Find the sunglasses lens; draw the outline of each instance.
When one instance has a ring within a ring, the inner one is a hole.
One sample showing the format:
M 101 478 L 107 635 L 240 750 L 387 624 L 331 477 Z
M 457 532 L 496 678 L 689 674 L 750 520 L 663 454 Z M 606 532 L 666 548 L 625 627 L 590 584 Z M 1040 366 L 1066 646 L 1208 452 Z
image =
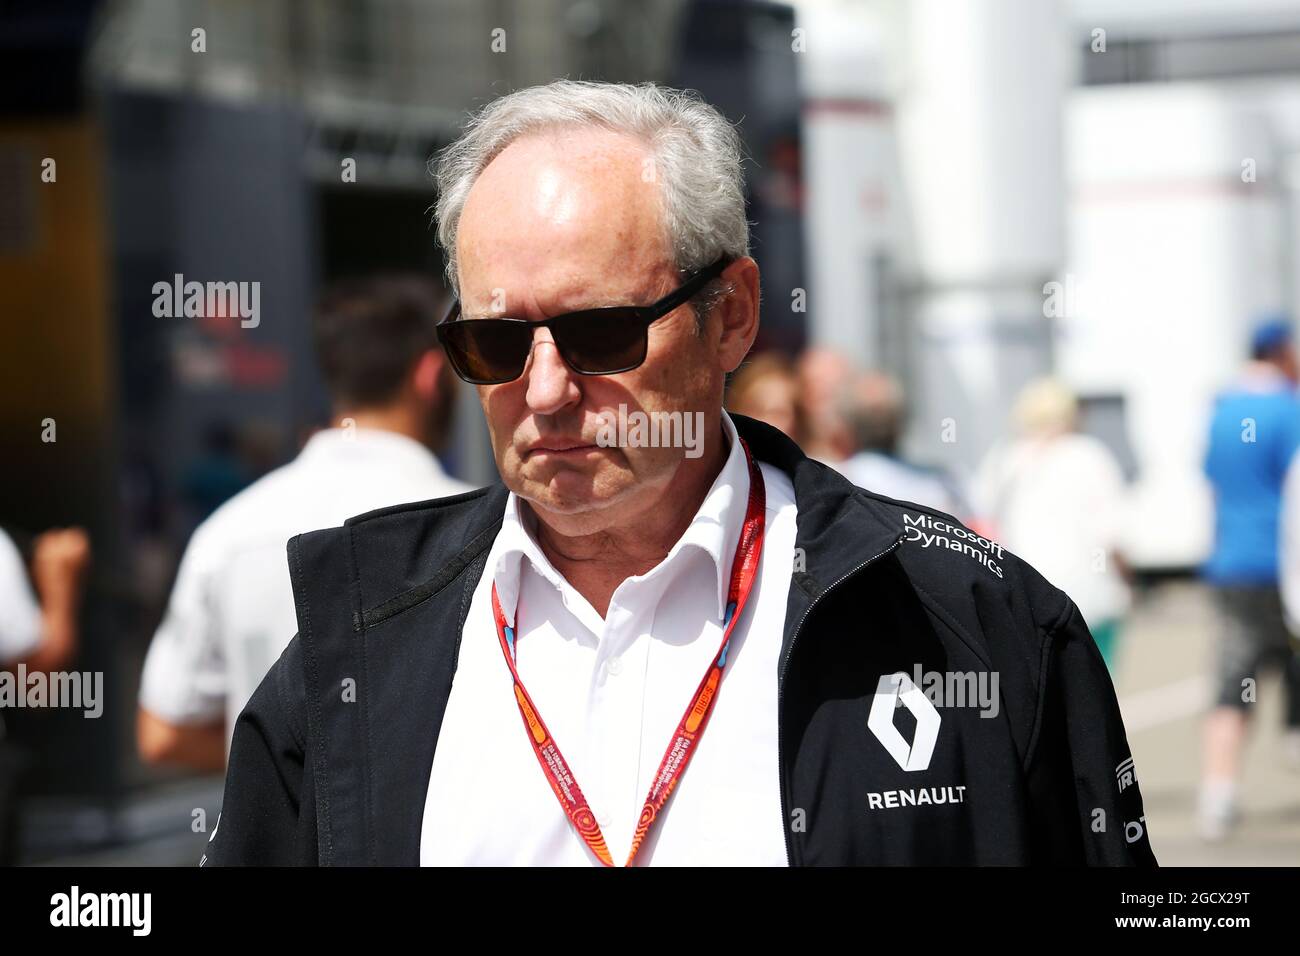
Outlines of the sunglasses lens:
M 497 384 L 514 380 L 522 374 L 531 347 L 532 329 L 525 323 L 498 319 L 457 320 L 438 326 L 439 338 L 460 378 L 475 384 Z
M 570 366 L 579 372 L 589 374 L 608 374 L 637 367 L 645 360 L 647 347 L 647 326 L 634 309 L 609 308 L 569 314 L 559 318 L 552 324 L 552 332 L 557 346 Z

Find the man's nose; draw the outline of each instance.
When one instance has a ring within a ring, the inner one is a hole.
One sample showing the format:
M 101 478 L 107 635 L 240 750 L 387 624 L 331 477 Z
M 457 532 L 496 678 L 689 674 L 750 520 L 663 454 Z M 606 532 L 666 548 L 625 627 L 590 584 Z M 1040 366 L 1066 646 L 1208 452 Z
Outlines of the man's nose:
M 551 415 L 580 400 L 581 392 L 576 381 L 576 376 L 563 361 L 549 329 L 540 326 L 535 333 L 527 377 L 526 404 L 534 414 Z

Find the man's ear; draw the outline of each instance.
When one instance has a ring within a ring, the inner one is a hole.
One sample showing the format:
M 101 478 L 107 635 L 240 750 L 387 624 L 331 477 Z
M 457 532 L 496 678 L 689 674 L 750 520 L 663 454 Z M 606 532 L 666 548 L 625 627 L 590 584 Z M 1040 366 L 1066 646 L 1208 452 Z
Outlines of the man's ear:
M 720 317 L 719 361 L 723 371 L 728 374 L 736 370 L 752 347 L 758 331 L 760 286 L 758 266 L 751 257 L 742 257 L 731 263 L 721 274 L 720 279 L 729 284 L 732 290 L 715 305 L 713 311 Z
M 439 397 L 439 382 L 446 361 L 442 351 L 431 349 L 421 354 L 412 371 L 412 383 L 417 395 L 426 403 L 432 402 Z

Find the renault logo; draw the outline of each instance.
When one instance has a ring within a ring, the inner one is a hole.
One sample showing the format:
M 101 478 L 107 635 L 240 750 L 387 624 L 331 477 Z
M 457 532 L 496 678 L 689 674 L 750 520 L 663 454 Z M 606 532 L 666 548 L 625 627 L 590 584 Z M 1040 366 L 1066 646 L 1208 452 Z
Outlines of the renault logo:
M 931 702 L 905 672 L 898 672 L 880 677 L 868 719 L 868 727 L 904 771 L 923 771 L 928 768 L 934 749 L 941 720 L 940 714 Z M 895 711 L 899 704 L 907 708 L 915 718 L 916 724 L 913 741 L 909 744 L 894 724 Z

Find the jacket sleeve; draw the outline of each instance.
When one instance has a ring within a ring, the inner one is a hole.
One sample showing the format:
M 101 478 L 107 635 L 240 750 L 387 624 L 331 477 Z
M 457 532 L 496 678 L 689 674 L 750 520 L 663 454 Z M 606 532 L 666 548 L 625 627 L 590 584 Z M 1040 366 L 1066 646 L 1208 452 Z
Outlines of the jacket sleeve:
M 1077 607 L 1068 601 L 1057 623 L 1045 633 L 1041 664 L 1039 716 L 1027 763 L 1032 820 L 1040 862 L 1063 865 L 1156 866 L 1137 777 L 1110 674 Z
M 300 640 L 296 636 L 267 674 L 236 721 L 226 778 L 222 808 L 200 866 L 239 866 L 316 865 L 318 861 L 316 817 L 312 764 L 306 741 L 305 697 Z

